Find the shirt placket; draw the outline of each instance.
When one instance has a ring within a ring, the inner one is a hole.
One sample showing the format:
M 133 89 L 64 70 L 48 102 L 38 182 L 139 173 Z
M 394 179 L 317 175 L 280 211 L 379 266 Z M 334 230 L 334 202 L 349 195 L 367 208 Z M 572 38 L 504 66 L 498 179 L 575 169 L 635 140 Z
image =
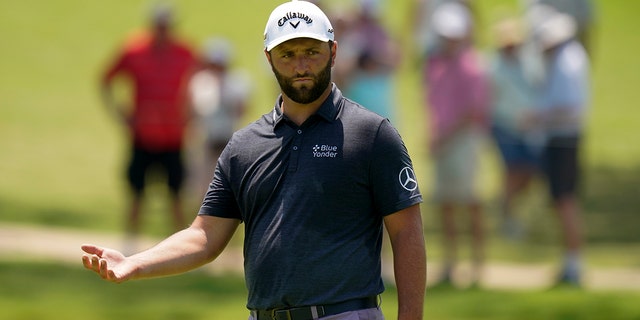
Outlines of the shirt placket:
M 300 155 L 302 149 L 303 137 L 303 131 L 301 128 L 297 128 L 296 127 L 291 148 L 289 167 L 288 170 L 292 172 L 296 171 L 298 167 L 298 163 Z

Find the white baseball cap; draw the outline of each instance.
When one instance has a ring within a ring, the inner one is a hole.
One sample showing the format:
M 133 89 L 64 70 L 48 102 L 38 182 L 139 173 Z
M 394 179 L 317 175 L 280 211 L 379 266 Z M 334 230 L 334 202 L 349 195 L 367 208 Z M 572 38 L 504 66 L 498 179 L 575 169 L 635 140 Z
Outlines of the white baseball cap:
M 230 62 L 231 57 L 233 48 L 231 43 L 227 39 L 216 37 L 210 38 L 205 43 L 203 55 L 207 62 L 215 64 L 226 65 Z
M 286 41 L 296 38 L 310 38 L 325 42 L 334 41 L 334 31 L 328 18 L 322 10 L 314 4 L 310 2 L 293 0 L 293 1 L 282 4 L 275 8 L 272 12 L 266 25 L 264 33 L 264 46 L 267 51 Z
M 576 23 L 574 19 L 567 14 L 557 12 L 537 26 L 535 26 L 533 31 L 534 37 L 542 47 L 542 48 L 547 49 L 554 47 L 574 37 L 576 32 Z
M 467 37 L 470 31 L 471 31 L 472 21 L 471 15 L 468 8 L 464 5 L 456 2 L 445 2 L 437 7 L 433 14 L 433 27 L 436 33 L 441 36 L 452 39 L 461 39 Z

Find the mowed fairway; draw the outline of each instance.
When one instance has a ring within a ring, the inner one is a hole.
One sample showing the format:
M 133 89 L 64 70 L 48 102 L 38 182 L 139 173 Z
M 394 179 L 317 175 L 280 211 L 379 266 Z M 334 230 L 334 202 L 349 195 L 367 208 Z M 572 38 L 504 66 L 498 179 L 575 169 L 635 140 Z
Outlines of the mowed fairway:
M 246 291 L 241 278 L 234 275 L 213 277 L 198 271 L 175 277 L 126 283 L 118 285 L 105 282 L 95 275 L 80 268 L 41 262 L 12 261 L 0 261 L 0 306 L 2 310 L 0 319 L 44 319 L 77 320 L 90 318 L 98 320 L 119 319 L 164 319 L 168 320 L 179 319 L 245 319 L 249 316 L 244 306 L 246 302 Z M 444 320 L 478 319 L 497 320 L 523 319 L 528 320 L 570 319 L 591 320 L 609 319 L 622 320 L 636 320 L 639 316 L 637 302 L 640 297 L 639 291 L 600 291 L 592 292 L 569 289 L 519 291 L 497 290 L 429 290 L 425 302 L 425 319 Z M 394 319 L 397 306 L 394 288 L 389 288 L 382 297 L 384 313 L 387 319 Z
M 97 87 L 101 70 L 129 32 L 144 27 L 149 1 L 90 1 L 70 0 L 48 1 L 0 1 L 0 134 L 0 221 L 31 223 L 116 232 L 121 230 L 125 200 L 122 162 L 127 152 L 124 133 L 100 103 Z M 596 0 L 598 12 L 593 65 L 593 99 L 585 141 L 583 193 L 588 245 L 587 263 L 600 267 L 640 267 L 640 216 L 640 113 L 637 106 L 640 99 L 640 62 L 637 54 L 640 50 L 640 1 L 630 0 Z M 179 277 L 119 285 L 108 284 L 78 266 L 0 259 L 0 319 L 69 319 L 129 319 L 244 319 L 247 315 L 244 306 L 246 293 L 240 278 L 214 277 L 198 272 Z M 540 291 L 450 290 L 429 292 L 425 303 L 428 319 L 640 319 L 640 288 L 632 291 Z M 236 63 L 253 74 L 256 90 L 246 123 L 272 108 L 277 89 L 262 52 L 262 34 L 268 14 L 280 1 L 250 0 L 242 1 L 178 1 L 179 31 L 197 47 L 209 36 L 223 35 L 235 42 Z M 555 222 L 548 209 L 544 191 L 538 187 L 524 203 L 532 232 L 522 243 L 511 244 L 494 235 L 496 200 L 500 175 L 495 155 L 488 144 L 480 180 L 492 231 L 488 259 L 525 263 L 555 262 L 557 252 Z M 413 158 L 423 193 L 428 197 L 431 190 L 431 165 L 426 147 L 427 119 L 421 100 L 419 74 L 408 50 L 397 78 L 399 129 Z M 386 1 L 385 21 L 407 50 L 411 48 L 409 1 Z M 145 232 L 156 236 L 168 233 L 168 216 L 160 187 L 149 201 Z M 439 223 L 429 200 L 423 206 L 430 261 L 439 260 Z M 499 7 L 515 8 L 517 0 L 478 0 L 482 27 L 491 21 Z M 391 320 L 396 304 L 392 288 L 384 297 L 385 313 Z M 191 194 L 187 212 L 195 212 L 202 195 Z M 491 34 L 481 28 L 479 38 L 486 47 Z

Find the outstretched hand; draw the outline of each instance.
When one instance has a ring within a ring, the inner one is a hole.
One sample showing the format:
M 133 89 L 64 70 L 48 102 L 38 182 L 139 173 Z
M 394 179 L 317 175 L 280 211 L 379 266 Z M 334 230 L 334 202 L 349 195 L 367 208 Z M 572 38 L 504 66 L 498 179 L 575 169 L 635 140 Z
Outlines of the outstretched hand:
M 128 262 L 126 257 L 119 251 L 107 248 L 104 248 L 92 245 L 82 245 L 81 248 L 85 253 L 82 257 L 83 265 L 88 269 L 92 270 L 98 274 L 104 279 L 111 282 L 120 283 L 131 278 L 133 271 L 133 269 Z

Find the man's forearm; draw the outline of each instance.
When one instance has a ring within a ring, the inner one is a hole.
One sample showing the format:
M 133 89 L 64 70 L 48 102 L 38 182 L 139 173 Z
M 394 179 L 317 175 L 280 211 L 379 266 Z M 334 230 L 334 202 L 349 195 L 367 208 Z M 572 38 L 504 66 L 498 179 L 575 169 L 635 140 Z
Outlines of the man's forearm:
M 102 84 L 100 89 L 101 91 L 101 98 L 104 105 L 108 112 L 112 113 L 116 120 L 120 121 L 125 124 L 128 122 L 126 112 L 117 102 L 114 96 L 111 80 L 105 80 Z
M 406 234 L 402 236 L 407 238 L 398 245 L 394 246 L 394 271 L 398 295 L 398 320 L 417 320 L 423 318 L 424 301 L 426 286 L 426 255 L 422 233 L 420 229 L 420 235 L 414 235 Z
M 426 254 L 420 209 L 419 205 L 415 205 L 398 212 L 385 217 L 385 222 L 393 250 L 395 280 L 398 292 L 398 320 L 421 320 L 423 316 L 425 289 L 426 291 Z
M 216 255 L 208 250 L 206 236 L 203 231 L 193 228 L 188 228 L 174 234 L 153 247 L 147 250 L 131 256 L 127 258 L 135 267 L 133 275 L 133 279 L 139 279 L 165 276 L 177 274 L 191 270 L 207 263 L 214 259 Z
M 148 250 L 130 257 L 135 266 L 134 278 L 145 278 L 171 275 L 188 271 L 203 265 L 215 259 L 224 249 L 232 237 L 240 223 L 240 220 L 203 216 L 198 216 L 189 228 L 178 232 L 163 241 L 154 247 Z

